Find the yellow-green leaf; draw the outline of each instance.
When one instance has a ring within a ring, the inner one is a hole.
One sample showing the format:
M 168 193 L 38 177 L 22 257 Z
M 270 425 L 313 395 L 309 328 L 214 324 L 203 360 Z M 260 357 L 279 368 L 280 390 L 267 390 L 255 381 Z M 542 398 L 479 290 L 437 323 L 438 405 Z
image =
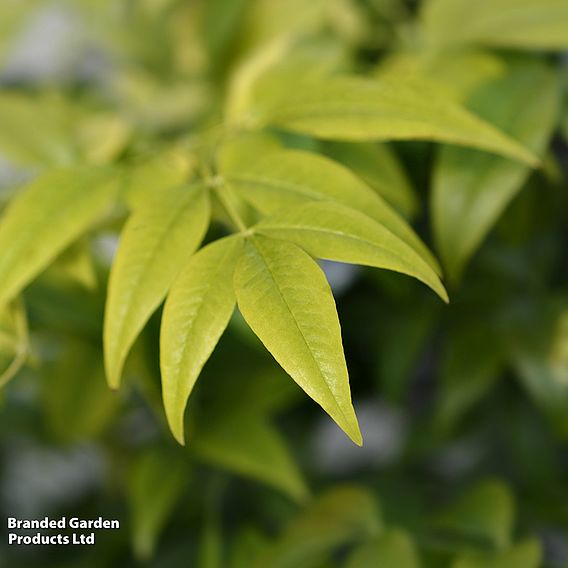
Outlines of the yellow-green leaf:
M 183 416 L 188 399 L 202 368 L 214 349 L 234 310 L 236 301 L 232 283 L 234 270 L 243 246 L 242 237 L 229 237 L 212 243 L 197 253 L 189 262 L 173 285 L 166 302 L 162 320 L 160 344 L 163 400 L 170 428 L 178 441 L 184 444 Z
M 350 77 L 338 77 L 302 81 L 299 76 L 293 90 L 286 84 L 276 83 L 277 87 L 263 82 L 257 93 L 255 113 L 258 126 L 273 125 L 321 138 L 349 141 L 423 139 L 477 148 L 497 153 L 531 164 L 537 161 L 534 155 L 517 142 L 504 134 L 492 125 L 475 116 L 450 98 L 444 96 L 437 90 L 425 93 L 414 85 L 386 79 L 378 80 Z
M 361 444 L 361 435 L 351 400 L 348 375 L 342 347 L 340 326 L 332 294 L 324 275 L 313 259 L 296 245 L 288 242 L 260 237 L 252 237 L 247 240 L 244 252 L 235 272 L 235 289 L 240 310 L 248 324 L 287 373 L 327 412 L 355 443 Z
M 458 279 L 465 265 L 510 201 L 521 188 L 531 170 L 527 166 L 487 153 L 469 149 L 444 147 L 434 171 L 432 202 L 435 240 L 450 278 Z M 525 61 L 506 75 L 480 89 L 473 97 L 471 105 L 479 114 L 494 122 L 537 154 L 542 155 L 547 147 L 559 113 L 559 85 L 554 73 L 545 65 L 535 62 Z
M 146 201 L 145 206 L 137 209 L 128 221 L 123 231 L 118 251 L 112 266 L 109 282 L 104 327 L 105 366 L 109 383 L 114 389 L 119 386 L 123 364 L 133 343 L 149 318 L 163 300 L 176 277 L 191 257 L 203 238 L 209 222 L 210 206 L 208 195 L 204 187 L 195 185 L 171 188 Z
M 224 178 L 242 198 L 250 202 L 264 214 L 269 214 L 311 201 L 335 201 L 362 212 L 376 220 L 401 239 L 438 272 L 439 267 L 433 256 L 405 221 L 378 195 L 369 188 L 364 182 L 343 166 L 323 156 L 305 151 L 280 149 L 266 152 L 256 156 L 254 160 L 247 158 L 238 163 L 233 162 L 232 166 L 221 172 Z
M 497 47 L 525 49 L 545 49 L 562 50 L 568 48 L 568 3 L 564 0 L 478 0 L 474 2 L 467 0 L 430 0 L 424 3 L 423 20 L 429 41 L 437 47 L 453 48 L 458 44 L 480 44 Z
M 46 268 L 55 257 L 110 210 L 115 200 L 117 189 L 116 176 L 111 169 L 77 168 L 52 170 L 40 176 L 19 194 L 14 197 L 6 209 L 0 221 L 0 306 L 12 299 L 42 271 Z
M 389 203 L 407 217 L 413 217 L 418 211 L 418 200 L 409 180 L 404 171 L 402 166 L 390 146 L 386 144 L 330 142 L 323 145 L 323 151 L 332 158 L 342 163 L 356 174 Z
M 336 203 L 328 202 L 317 202 L 283 211 L 261 221 L 254 229 L 256 233 L 292 241 L 303 248 L 314 257 L 387 269 L 409 275 L 425 283 L 437 293 L 444 301 L 448 300 L 447 294 L 437 274 L 418 254 L 403 241 L 383 226 L 361 213 Z
M 404 532 L 400 530 L 390 530 L 371 542 L 365 543 L 356 548 L 349 558 L 345 568 L 374 568 L 382 566 L 396 568 L 419 568 L 421 564 L 414 544 L 410 537 Z

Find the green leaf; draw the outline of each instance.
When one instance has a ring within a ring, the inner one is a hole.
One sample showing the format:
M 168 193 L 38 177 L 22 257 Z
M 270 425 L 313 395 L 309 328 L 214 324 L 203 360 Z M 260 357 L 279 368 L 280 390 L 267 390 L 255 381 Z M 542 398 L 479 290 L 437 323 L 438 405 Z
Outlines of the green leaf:
M 266 418 L 249 412 L 247 406 L 237 411 L 226 410 L 224 414 L 216 413 L 203 423 L 199 424 L 193 437 L 191 446 L 198 456 L 218 467 L 260 481 L 285 493 L 297 501 L 305 500 L 308 494 L 306 486 L 301 474 L 280 434 L 268 422 Z
M 251 328 L 282 367 L 336 422 L 355 443 L 362 444 L 361 435 L 351 400 L 348 375 L 341 340 L 341 331 L 334 300 L 324 274 L 314 261 L 301 249 L 292 243 L 260 237 L 252 237 L 247 240 L 244 253 L 235 272 L 235 289 L 240 311 Z
M 34 96 L 8 92 L 0 92 L 0 122 L 2 126 L 0 133 L 0 151 L 11 159 L 24 165 L 38 165 L 65 166 L 74 162 L 78 156 L 78 148 L 75 143 L 72 130 L 76 109 L 55 93 L 49 92 Z
M 450 277 L 458 279 L 465 265 L 508 204 L 520 189 L 530 173 L 529 168 L 521 164 L 493 155 L 473 150 L 444 147 L 434 171 L 432 200 L 435 240 Z M 548 144 L 555 125 L 559 110 L 559 86 L 554 73 L 545 65 L 529 61 L 512 69 L 510 73 L 482 88 L 474 96 L 470 104 L 478 113 L 494 123 L 524 144 L 538 155 L 542 155 Z
M 332 202 L 319 202 L 283 211 L 261 221 L 254 229 L 256 233 L 291 241 L 302 247 L 311 255 L 318 258 L 388 269 L 415 277 L 433 289 L 444 301 L 448 301 L 447 294 L 437 275 L 429 265 L 421 259 L 415 251 L 392 233 L 362 213 Z
M 242 237 L 230 237 L 217 241 L 201 250 L 191 259 L 172 287 L 165 305 L 162 321 L 160 344 L 163 399 L 169 425 L 176 439 L 183 444 L 184 438 L 183 417 L 188 398 L 201 371 L 227 325 L 234 310 L 236 301 L 233 286 L 233 273 L 243 247 Z
M 339 486 L 319 498 L 308 507 L 306 511 L 290 524 L 284 533 L 259 559 L 253 567 L 258 568 L 294 568 L 315 566 L 317 562 L 322 562 L 334 550 L 351 542 L 357 542 L 377 535 L 382 527 L 382 519 L 373 495 L 364 489 L 353 486 Z
M 538 541 L 534 539 L 528 539 L 503 552 L 497 553 L 469 552 L 462 555 L 452 564 L 452 568 L 538 568 L 541 566 L 542 556 L 541 547 Z
M 119 401 L 118 397 L 108 389 L 105 380 L 100 349 L 82 340 L 65 336 L 62 349 L 58 350 L 55 362 L 47 367 L 47 371 L 41 382 L 43 407 L 46 421 L 45 430 L 59 442 L 65 444 L 75 444 L 93 440 L 104 432 L 116 414 Z
M 400 530 L 390 530 L 376 539 L 368 543 L 363 544 L 354 550 L 344 568 L 374 568 L 378 566 L 397 568 L 420 568 L 420 563 L 419 558 L 413 542 L 407 534 Z
M 27 317 L 22 300 L 19 297 L 11 302 L 0 307 L 0 388 L 13 379 L 25 364 L 28 358 L 30 349 L 30 344 Z
M 562 50 L 568 48 L 568 4 L 563 0 L 479 0 L 473 3 L 468 0 L 430 0 L 424 4 L 423 20 L 429 40 L 436 47 L 452 48 L 459 44 L 478 44 L 496 47 L 526 49 L 545 49 Z
M 492 546 L 498 549 L 503 549 L 510 546 L 513 528 L 515 505 L 513 497 L 508 487 L 498 481 L 487 481 L 479 484 L 465 494 L 447 511 L 437 519 L 436 526 L 453 535 L 481 542 Z
M 403 168 L 396 155 L 388 144 L 327 142 L 323 146 L 323 152 L 348 167 L 397 210 L 407 217 L 412 217 L 416 215 L 419 206 L 417 197 Z
M 130 509 L 132 528 L 132 539 L 134 551 L 137 557 L 143 560 L 152 556 L 160 534 L 183 492 L 187 481 L 188 469 L 185 461 L 162 450 L 147 449 L 136 460 L 129 471 L 127 491 Z
M 299 76 L 293 89 L 289 89 L 289 83 L 277 83 L 272 88 L 264 82 L 257 92 L 255 115 L 258 126 L 273 125 L 321 138 L 348 141 L 421 139 L 473 147 L 501 154 L 532 165 L 538 162 L 536 157 L 517 142 L 503 134 L 493 126 L 476 117 L 451 99 L 443 96 L 436 90 L 427 93 L 411 84 L 404 84 L 399 81 L 377 80 L 349 77 L 339 77 L 302 81 Z
M 320 155 L 304 151 L 279 149 L 256 155 L 254 161 L 249 157 L 237 162 L 233 160 L 232 167 L 221 171 L 222 176 L 241 197 L 251 203 L 265 215 L 312 201 L 334 201 L 357 210 L 376 220 L 405 242 L 436 270 L 440 270 L 436 260 L 404 220 L 378 195 L 371 190 L 364 182 L 343 166 Z
M 40 176 L 10 202 L 0 221 L 0 306 L 12 299 L 52 261 L 61 252 L 109 211 L 115 200 L 117 189 L 116 177 L 111 169 L 77 168 L 52 170 Z
M 199 185 L 171 188 L 146 201 L 145 206 L 137 209 L 128 221 L 122 233 L 119 248 L 110 273 L 104 327 L 105 366 L 110 387 L 119 387 L 122 368 L 131 346 L 149 318 L 163 300 L 176 277 L 191 257 L 201 241 L 208 226 L 210 211 L 209 199 L 205 188 Z

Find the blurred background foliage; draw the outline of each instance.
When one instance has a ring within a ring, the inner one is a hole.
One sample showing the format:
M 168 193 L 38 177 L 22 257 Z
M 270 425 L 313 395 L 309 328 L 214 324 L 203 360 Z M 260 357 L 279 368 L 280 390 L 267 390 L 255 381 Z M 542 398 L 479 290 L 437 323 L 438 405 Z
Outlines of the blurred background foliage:
M 97 547 L 8 548 L 5 537 L 0 542 L 1 565 L 70 568 L 147 565 L 153 568 L 345 567 L 556 568 L 568 566 L 568 70 L 568 5 L 562 0 L 121 0 L 1 0 L 0 11 L 0 206 L 42 169 L 81 162 L 121 167 L 132 199 L 194 166 L 190 156 L 208 152 L 219 129 L 246 106 L 253 84 L 276 72 L 294 91 L 293 69 L 316 75 L 341 71 L 391 78 L 461 102 L 544 158 L 538 170 L 478 151 L 419 142 L 373 143 L 318 142 L 308 137 L 274 132 L 283 145 L 321 151 L 350 167 L 406 217 L 439 255 L 450 284 L 451 305 L 445 306 L 418 283 L 394 274 L 325 263 L 337 301 L 355 405 L 364 435 L 364 448 L 356 448 L 275 364 L 236 314 L 198 384 L 188 409 L 188 448 L 177 447 L 166 426 L 161 403 L 157 349 L 159 315 L 148 324 L 128 361 L 125 387 L 116 394 L 107 388 L 102 367 L 101 340 L 106 278 L 125 212 L 118 213 L 77 242 L 0 314 L 0 365 L 4 387 L 0 394 L 0 504 L 4 516 L 118 518 L 121 531 L 97 533 Z

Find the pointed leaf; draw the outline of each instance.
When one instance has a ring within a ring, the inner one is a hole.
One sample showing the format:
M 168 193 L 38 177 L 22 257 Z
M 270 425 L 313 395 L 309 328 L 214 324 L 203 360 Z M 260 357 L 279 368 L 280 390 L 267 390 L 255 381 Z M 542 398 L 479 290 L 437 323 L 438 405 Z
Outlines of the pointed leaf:
M 123 231 L 118 251 L 112 266 L 109 282 L 104 327 L 105 366 L 109 383 L 114 388 L 119 387 L 122 368 L 131 346 L 149 318 L 163 300 L 175 278 L 188 261 L 203 238 L 209 222 L 210 204 L 205 188 L 197 185 L 172 188 L 157 195 L 154 199 L 150 199 L 131 216 Z
M 232 283 L 234 270 L 242 250 L 243 244 L 241 237 L 229 237 L 215 242 L 198 252 L 189 262 L 175 282 L 168 296 L 163 313 L 160 343 L 163 398 L 169 425 L 176 439 L 183 444 L 184 440 L 183 418 L 186 405 L 193 387 L 205 363 L 213 351 L 233 312 L 236 301 Z
M 51 262 L 54 258 L 105 214 L 113 205 L 117 191 L 116 177 L 111 170 L 80 167 L 68 169 L 53 170 L 41 175 L 11 201 L 0 220 L 0 306 L 13 298 Z
M 255 160 L 244 159 L 221 173 L 241 197 L 256 206 L 264 215 L 311 201 L 335 201 L 362 212 L 376 220 L 405 242 L 438 271 L 439 267 L 432 255 L 406 222 L 378 195 L 371 190 L 364 182 L 347 169 L 335 162 L 317 154 L 303 151 L 282 149 L 268 152 L 255 156 Z
M 347 563 L 345 568 L 375 568 L 378 566 L 397 568 L 417 568 L 421 565 L 419 559 L 414 543 L 405 532 L 398 530 L 390 530 L 378 538 L 368 543 L 363 544 L 354 550 Z
M 252 329 L 279 363 L 310 397 L 320 404 L 355 443 L 361 444 L 361 435 L 351 401 L 348 376 L 341 340 L 341 332 L 334 301 L 331 291 L 323 273 L 314 261 L 301 249 L 292 243 L 260 237 L 252 237 L 247 241 L 244 253 L 235 271 L 235 289 L 240 311 Z
M 533 154 L 489 124 L 471 114 L 457 103 L 435 91 L 425 93 L 411 84 L 407 85 L 398 81 L 376 80 L 348 77 L 338 77 L 303 82 L 300 78 L 291 90 L 287 84 L 276 83 L 280 88 L 269 88 L 265 83 L 258 93 L 256 115 L 260 126 L 272 125 L 322 138 L 348 141 L 421 139 L 473 147 L 501 154 L 533 165 L 537 161 Z
M 465 494 L 442 515 L 436 520 L 436 526 L 458 536 L 479 541 L 497 548 L 503 549 L 510 545 L 513 530 L 515 506 L 514 499 L 508 487 L 498 481 L 487 481 L 479 484 Z
M 263 417 L 252 415 L 247 411 L 233 412 L 228 411 L 225 415 L 214 415 L 205 423 L 200 425 L 192 439 L 191 447 L 200 457 L 214 465 L 238 474 L 258 480 L 286 493 L 295 500 L 304 500 L 308 492 L 301 474 L 280 434 Z
M 132 530 L 132 539 L 134 551 L 138 558 L 144 560 L 152 556 L 157 543 L 158 538 L 183 491 L 186 483 L 188 471 L 187 464 L 180 458 L 168 452 L 160 450 L 146 450 L 134 463 L 129 472 L 127 493 L 129 501 Z
M 447 302 L 447 294 L 436 273 L 418 255 L 414 250 L 388 230 L 359 212 L 331 202 L 310 204 L 285 211 L 262 220 L 254 229 L 256 233 L 292 241 L 306 250 L 310 255 L 319 258 L 388 269 L 415 277 L 429 286 L 443 299 Z
M 443 260 L 450 276 L 455 279 L 459 278 L 464 266 L 510 201 L 521 188 L 531 171 L 528 167 L 497 156 L 474 150 L 446 147 L 442 151 L 435 169 L 432 198 L 435 238 Z M 554 74 L 545 65 L 526 62 L 506 75 L 478 91 L 471 102 L 472 107 L 481 115 L 494 122 L 537 154 L 542 154 L 549 142 L 559 111 L 559 88 Z

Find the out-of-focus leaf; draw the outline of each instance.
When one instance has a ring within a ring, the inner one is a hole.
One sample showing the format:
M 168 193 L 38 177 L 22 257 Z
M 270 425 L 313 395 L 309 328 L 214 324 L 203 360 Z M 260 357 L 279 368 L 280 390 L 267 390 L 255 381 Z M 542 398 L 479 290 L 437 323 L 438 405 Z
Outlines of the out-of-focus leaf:
M 507 205 L 522 186 L 530 171 L 526 166 L 503 158 L 479 151 L 446 147 L 442 151 L 434 172 L 432 199 L 435 239 L 449 276 L 454 279 L 459 278 L 464 266 Z M 559 103 L 559 87 L 556 77 L 546 65 L 528 61 L 511 70 L 507 75 L 480 89 L 472 98 L 471 105 L 480 115 L 491 121 L 520 141 L 538 155 L 542 154 L 548 144 L 558 115 Z
M 238 411 L 229 411 L 225 410 L 224 414 L 216 413 L 201 424 L 191 439 L 190 446 L 200 457 L 218 467 L 260 481 L 285 493 L 296 500 L 303 501 L 307 496 L 308 492 L 302 476 L 281 436 L 268 422 L 264 417 L 249 412 L 245 409 Z
M 47 376 L 42 378 L 43 403 L 45 411 L 46 429 L 57 441 L 69 444 L 91 440 L 101 434 L 109 424 L 116 412 L 119 398 L 109 390 L 105 381 L 100 350 L 85 341 L 64 336 L 62 351 L 56 350 L 56 361 L 47 370 Z
M 78 141 L 78 145 L 83 156 L 89 163 L 98 164 L 105 164 L 110 162 L 116 158 L 125 148 L 129 140 L 131 133 L 131 128 L 127 121 L 117 115 L 101 113 L 88 117 L 80 123 L 77 136 Z
M 97 286 L 97 277 L 95 264 L 88 240 L 83 238 L 75 242 L 62 253 L 50 267 L 47 272 L 53 274 L 52 278 L 56 280 L 61 278 L 78 284 L 89 290 L 94 290 Z
M 437 293 L 445 302 L 449 299 L 436 273 L 414 250 L 388 230 L 362 213 L 332 202 L 318 202 L 287 210 L 264 219 L 254 229 L 256 233 L 294 242 L 315 257 L 324 259 L 389 269 L 409 275 L 425 283 Z
M 260 156 L 249 156 L 237 164 L 233 157 L 232 167 L 221 171 L 221 175 L 241 197 L 252 204 L 264 214 L 269 214 L 311 201 L 334 201 L 357 210 L 376 220 L 404 242 L 437 271 L 439 267 L 433 256 L 408 225 L 384 200 L 347 169 L 335 162 L 317 154 L 303 151 L 282 149 L 270 152 L 264 151 Z
M 230 564 L 230 568 L 249 568 L 254 565 L 255 560 L 263 553 L 269 543 L 266 538 L 256 530 L 250 527 L 246 527 L 238 532 L 234 539 L 231 549 Z
M 474 552 L 464 553 L 452 564 L 452 568 L 540 568 L 542 557 L 541 547 L 538 541 L 531 539 L 526 540 L 503 552 L 493 553 Z
M 295 520 L 287 527 L 282 536 L 261 555 L 253 568 L 290 568 L 319 566 L 334 550 L 351 542 L 364 541 L 379 534 L 382 529 L 382 520 L 374 498 L 371 494 L 362 488 L 347 486 L 338 486 L 316 500 Z
M 469 491 L 459 499 L 443 514 L 438 517 L 435 524 L 437 528 L 452 536 L 491 546 L 497 549 L 504 549 L 511 545 L 515 508 L 514 499 L 508 487 L 497 481 L 487 481 L 479 484 Z
M 29 336 L 27 320 L 27 316 L 21 299 L 16 299 L 0 308 L 0 388 L 7 383 L 17 374 L 26 362 L 29 352 Z
M 506 64 L 502 57 L 493 52 L 474 48 L 453 49 L 448 51 L 433 51 L 423 48 L 409 51 L 396 52 L 381 63 L 376 73 L 376 77 L 413 83 L 419 86 L 422 82 L 430 88 L 442 90 L 445 95 L 462 102 L 478 87 L 482 84 L 497 78 L 506 72 Z
M 62 251 L 110 210 L 116 199 L 117 185 L 116 175 L 112 170 L 99 168 L 79 167 L 52 170 L 40 176 L 12 200 L 4 212 L 0 224 L 0 306 L 12 299 L 52 261 Z
M 322 148 L 325 154 L 342 163 L 354 172 L 390 204 L 407 217 L 412 217 L 418 212 L 418 201 L 410 182 L 404 171 L 402 166 L 393 150 L 386 144 L 363 143 L 353 144 L 337 142 L 333 143 L 329 142 L 324 144 Z
M 72 106 L 67 107 L 65 101 L 57 95 L 49 93 L 42 95 L 31 96 L 7 91 L 0 91 L 0 145 L 1 152 L 18 163 L 35 166 L 39 165 L 68 166 L 78 158 L 78 148 L 72 135 L 72 128 L 75 110 Z
M 233 286 L 233 273 L 243 247 L 242 237 L 236 236 L 219 240 L 204 248 L 192 258 L 174 283 L 166 301 L 162 321 L 160 344 L 161 348 L 161 365 L 163 396 L 164 404 L 171 430 L 178 441 L 184 443 L 183 417 L 187 401 L 200 372 L 226 327 L 233 312 L 236 301 Z
M 145 158 L 140 157 L 137 161 L 127 166 L 123 173 L 123 185 L 122 190 L 125 201 L 130 208 L 134 210 L 142 206 L 157 193 L 188 182 L 195 167 L 195 158 L 190 154 L 185 153 L 178 149 L 174 148 L 160 152 L 156 155 Z
M 235 288 L 239 308 L 248 324 L 283 368 L 337 423 L 355 443 L 361 444 L 361 435 L 351 400 L 348 375 L 341 340 L 341 331 L 334 300 L 324 274 L 314 261 L 301 249 L 292 243 L 261 237 L 253 237 L 247 240 L 244 252 L 235 272 Z
M 0 65 L 4 64 L 5 56 L 9 54 L 12 43 L 17 36 L 26 20 L 41 3 L 36 0 L 4 0 L 0 6 Z
M 446 430 L 455 424 L 479 399 L 485 395 L 498 376 L 504 361 L 504 352 L 494 331 L 482 321 L 475 320 L 462 328 L 454 329 L 448 338 L 440 373 L 441 389 L 439 400 L 439 405 L 435 420 L 438 426 Z
M 132 465 L 127 478 L 127 491 L 130 509 L 133 548 L 137 557 L 144 560 L 152 556 L 159 537 L 182 494 L 187 484 L 189 471 L 187 464 L 184 460 L 165 451 L 150 449 L 141 454 Z
M 370 542 L 363 544 L 356 548 L 349 558 L 344 568 L 374 568 L 380 566 L 396 568 L 419 568 L 421 564 L 416 549 L 412 540 L 405 532 L 398 530 L 390 530 L 378 538 Z
M 531 152 L 490 124 L 475 116 L 454 101 L 443 96 L 437 91 L 427 92 L 414 86 L 395 81 L 348 77 L 336 77 L 303 81 L 301 77 L 297 77 L 294 89 L 289 89 L 289 82 L 261 82 L 257 90 L 252 112 L 258 126 L 272 125 L 326 139 L 349 141 L 384 140 L 429 140 L 477 148 L 503 155 L 533 165 L 538 161 Z
M 568 419 L 567 415 L 568 403 L 568 309 L 564 301 L 561 306 L 556 306 L 541 308 L 542 315 L 549 316 L 541 319 L 532 320 L 529 325 L 533 328 L 526 327 L 528 322 L 522 322 L 520 337 L 515 337 L 512 341 L 512 358 L 513 364 L 523 384 L 537 404 L 547 413 L 552 422 L 563 436 L 568 435 Z M 519 334 L 518 330 L 515 335 Z
M 472 3 L 467 0 L 430 0 L 425 2 L 422 17 L 429 41 L 437 47 L 452 47 L 458 44 L 476 44 L 507 48 L 530 49 L 545 49 L 562 50 L 568 48 L 568 6 L 564 0 L 482 0 Z
M 134 212 L 123 230 L 118 251 L 112 266 L 109 282 L 104 325 L 105 365 L 108 382 L 114 389 L 119 386 L 123 364 L 134 341 L 151 315 L 163 300 L 174 280 L 189 260 L 203 238 L 209 222 L 210 212 L 209 198 L 205 188 L 200 185 L 172 187 L 150 198 Z

